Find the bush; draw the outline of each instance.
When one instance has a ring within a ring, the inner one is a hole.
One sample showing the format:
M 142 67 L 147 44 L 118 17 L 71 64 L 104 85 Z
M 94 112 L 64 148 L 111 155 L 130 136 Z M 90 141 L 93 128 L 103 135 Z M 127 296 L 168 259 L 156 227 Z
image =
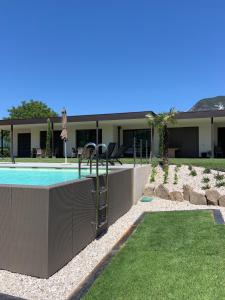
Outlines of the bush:
M 215 186 L 219 188 L 220 187 L 221 187 L 225 186 L 225 181 L 221 180 L 223 181 L 219 181 L 215 183 L 217 184 Z
M 217 181 L 221 181 L 224 180 L 224 175 L 223 175 L 218 172 L 214 177 Z
M 188 171 L 189 169 L 190 171 L 193 169 L 192 165 L 189 165 L 188 167 Z
M 164 184 L 168 183 L 168 177 L 169 169 L 170 168 L 166 167 L 164 169 L 164 183 L 163 181 Z
M 175 173 L 174 178 L 174 184 L 175 186 L 178 182 L 178 177 L 177 173 Z
M 155 182 L 155 178 L 157 174 L 156 167 L 154 166 L 153 165 L 151 174 L 150 178 L 150 182 Z
M 209 168 L 205 168 L 203 171 L 204 174 L 210 174 L 211 173 L 211 169 Z
M 210 178 L 208 177 L 203 177 L 202 182 L 205 183 L 209 183 L 210 182 Z
M 204 190 L 210 189 L 211 187 L 209 184 L 205 184 L 204 187 L 203 185 L 201 189 Z
M 196 170 L 193 169 L 193 171 L 192 169 L 189 175 L 195 177 L 193 176 L 197 176 L 197 174 Z

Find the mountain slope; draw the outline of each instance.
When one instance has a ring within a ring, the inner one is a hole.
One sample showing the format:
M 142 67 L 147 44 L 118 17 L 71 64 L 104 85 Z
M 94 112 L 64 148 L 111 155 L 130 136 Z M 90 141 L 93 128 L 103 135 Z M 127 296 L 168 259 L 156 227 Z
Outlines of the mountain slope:
M 225 96 L 215 96 L 217 97 L 207 98 L 203 99 L 198 101 L 189 111 L 199 111 L 214 110 L 218 110 L 217 104 L 218 105 L 223 105 L 225 109 Z

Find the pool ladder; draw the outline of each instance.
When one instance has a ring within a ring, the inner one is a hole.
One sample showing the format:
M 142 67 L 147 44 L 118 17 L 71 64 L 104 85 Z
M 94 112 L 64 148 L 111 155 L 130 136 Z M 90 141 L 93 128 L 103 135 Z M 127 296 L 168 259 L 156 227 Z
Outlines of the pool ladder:
M 109 187 L 108 180 L 108 149 L 106 145 L 104 144 L 97 144 L 99 145 L 95 145 L 96 159 L 96 174 L 91 174 L 86 177 L 91 178 L 94 180 L 94 188 L 92 191 L 93 196 L 95 197 L 96 207 L 96 215 L 94 225 L 95 225 L 96 233 L 96 237 L 98 237 L 107 232 L 108 228 L 108 185 Z M 99 148 L 105 148 L 106 162 L 106 172 L 102 174 L 99 174 Z M 92 165 L 92 162 L 89 163 Z M 92 142 L 92 146 L 94 146 L 93 144 Z

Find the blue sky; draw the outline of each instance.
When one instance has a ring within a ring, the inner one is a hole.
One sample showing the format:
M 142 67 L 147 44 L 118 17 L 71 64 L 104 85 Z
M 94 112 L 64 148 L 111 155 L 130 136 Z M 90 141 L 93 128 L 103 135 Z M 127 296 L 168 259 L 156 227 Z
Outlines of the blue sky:
M 59 112 L 64 104 L 70 115 L 144 110 L 165 111 L 174 106 L 179 110 L 188 110 L 198 99 L 219 95 L 225 95 L 225 0 L 191 0 L 187 1 L 173 0 L 135 0 L 93 0 L 63 0 L 59 1 L 41 0 L 0 0 L 0 117 L 6 116 L 8 107 L 19 104 L 21 100 L 35 99 L 42 100 Z

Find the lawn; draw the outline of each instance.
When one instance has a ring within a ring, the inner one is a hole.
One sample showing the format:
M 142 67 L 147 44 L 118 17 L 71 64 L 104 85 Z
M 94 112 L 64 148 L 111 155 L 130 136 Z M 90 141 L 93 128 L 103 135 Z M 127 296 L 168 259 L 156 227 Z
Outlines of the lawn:
M 225 159 L 213 159 L 193 158 L 170 158 L 169 161 L 170 164 L 181 164 L 197 166 L 214 169 L 217 170 L 225 171 Z M 40 162 L 47 163 L 63 163 L 65 159 L 61 158 L 15 158 L 16 162 L 35 162 L 42 163 Z M 133 158 L 122 158 L 121 161 L 125 164 L 133 164 L 134 162 Z M 68 162 L 72 163 L 77 162 L 77 158 L 68 158 Z M 10 158 L 3 158 L 5 159 L 0 159 L 0 162 L 4 162 L 11 161 Z M 145 164 L 146 163 L 146 159 L 144 157 L 141 163 Z M 140 158 L 137 158 L 136 161 L 137 164 L 140 164 Z M 155 159 L 153 160 L 157 161 L 160 159 Z
M 114 299 L 118 300 L 127 299 L 131 300 L 144 299 L 202 299 L 206 300 L 217 299 L 225 299 L 225 225 L 216 225 L 212 216 L 211 212 L 203 211 L 184 211 L 182 212 L 167 212 L 153 213 L 146 215 L 143 222 L 139 225 L 137 229 L 129 238 L 125 245 L 113 259 L 93 285 L 84 298 L 86 300 L 97 300 Z
M 202 158 L 176 158 L 172 158 L 170 159 L 169 160 L 170 164 L 181 164 L 197 166 L 207 168 L 218 170 L 225 171 L 225 159 L 211 158 L 206 159 Z

